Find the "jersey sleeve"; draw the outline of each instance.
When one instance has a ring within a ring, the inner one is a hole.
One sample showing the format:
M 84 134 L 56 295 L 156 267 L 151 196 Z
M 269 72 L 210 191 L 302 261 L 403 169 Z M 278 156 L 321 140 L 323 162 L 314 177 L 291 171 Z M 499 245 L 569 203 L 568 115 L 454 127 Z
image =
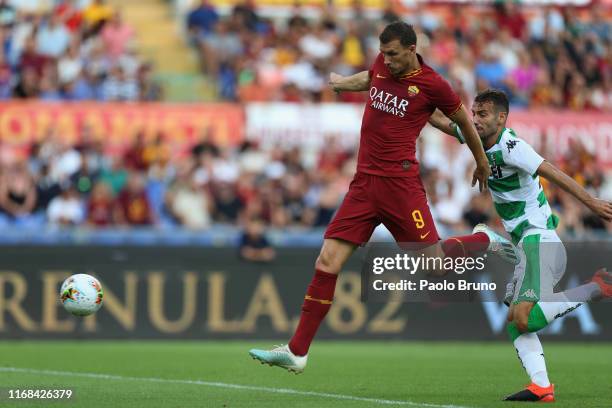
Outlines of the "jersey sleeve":
M 537 153 L 530 145 L 523 140 L 516 138 L 508 138 L 502 145 L 503 158 L 505 163 L 509 165 L 522 170 L 533 176 L 536 174 L 537 170 L 544 160 L 544 158 Z
M 450 116 L 457 112 L 462 103 L 459 97 L 449 84 L 443 77 L 436 75 L 435 84 L 433 88 L 433 95 L 430 97 L 433 105 L 441 111 L 447 116 Z

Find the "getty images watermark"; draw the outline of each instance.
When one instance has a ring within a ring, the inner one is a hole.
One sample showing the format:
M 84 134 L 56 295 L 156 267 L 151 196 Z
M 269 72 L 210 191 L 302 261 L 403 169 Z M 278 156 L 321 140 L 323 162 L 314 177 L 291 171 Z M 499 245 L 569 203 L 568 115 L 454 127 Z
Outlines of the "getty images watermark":
M 506 286 L 505 282 L 512 276 L 513 267 L 502 265 L 485 253 L 452 257 L 441 257 L 423 250 L 409 250 L 410 244 L 399 245 L 388 243 L 371 243 L 366 249 L 362 272 L 362 300 L 386 301 L 391 293 L 394 299 L 408 302 L 449 301 L 472 301 L 479 293 L 486 292 L 485 297 L 492 299 L 503 299 Z
M 484 271 L 487 255 L 476 257 L 465 257 L 447 258 L 427 256 L 425 254 L 409 255 L 408 253 L 398 254 L 394 256 L 375 256 L 372 261 L 372 274 L 381 275 L 387 272 L 395 272 L 406 273 L 413 277 L 420 271 L 430 274 L 446 274 L 451 272 L 461 275 L 468 271 Z M 455 282 L 447 279 L 436 281 L 421 278 L 417 280 L 402 279 L 398 282 L 387 282 L 381 278 L 373 281 L 372 286 L 375 291 L 393 290 L 412 291 L 420 290 L 437 291 L 450 291 L 455 290 L 462 291 L 481 290 L 494 291 L 498 288 L 496 282 L 471 282 L 465 279 L 459 279 Z
M 518 243 L 519 264 L 508 263 L 497 256 L 484 253 L 466 243 L 463 256 L 447 257 L 438 256 L 427 249 L 414 249 L 417 244 L 369 243 L 364 252 L 361 277 L 361 296 L 363 301 L 440 302 L 470 302 L 479 301 L 512 303 L 519 297 L 535 301 L 554 301 L 556 293 L 565 291 L 591 281 L 596 271 L 602 267 L 612 268 L 612 241 L 588 241 Z M 580 301 L 579 291 L 564 292 L 570 301 Z

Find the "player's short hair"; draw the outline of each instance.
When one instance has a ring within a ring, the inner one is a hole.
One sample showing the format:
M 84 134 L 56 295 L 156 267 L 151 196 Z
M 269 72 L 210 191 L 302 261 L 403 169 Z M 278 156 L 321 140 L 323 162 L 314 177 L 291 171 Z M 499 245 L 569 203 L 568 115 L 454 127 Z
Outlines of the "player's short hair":
M 480 92 L 477 94 L 474 100 L 475 103 L 481 103 L 492 102 L 497 112 L 504 112 L 509 113 L 509 101 L 507 96 L 505 92 L 501 90 L 495 89 L 490 88 Z
M 391 23 L 386 26 L 380 35 L 379 39 L 382 44 L 386 44 L 394 40 L 399 40 L 401 45 L 405 47 L 412 45 L 416 45 L 417 39 L 413 26 L 401 21 L 397 21 Z

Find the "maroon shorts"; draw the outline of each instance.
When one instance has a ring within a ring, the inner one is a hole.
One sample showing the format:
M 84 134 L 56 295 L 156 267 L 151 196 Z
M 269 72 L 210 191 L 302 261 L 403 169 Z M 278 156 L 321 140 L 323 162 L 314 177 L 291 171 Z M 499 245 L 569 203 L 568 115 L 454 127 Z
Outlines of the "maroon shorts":
M 339 209 L 326 230 L 324 238 L 336 238 L 359 245 L 367 242 L 374 230 L 380 223 L 384 224 L 398 243 L 435 243 L 440 239 L 433 221 L 428 205 L 424 188 L 419 176 L 409 177 L 385 177 L 372 175 L 364 173 L 357 173 L 351 183 L 348 191 Z

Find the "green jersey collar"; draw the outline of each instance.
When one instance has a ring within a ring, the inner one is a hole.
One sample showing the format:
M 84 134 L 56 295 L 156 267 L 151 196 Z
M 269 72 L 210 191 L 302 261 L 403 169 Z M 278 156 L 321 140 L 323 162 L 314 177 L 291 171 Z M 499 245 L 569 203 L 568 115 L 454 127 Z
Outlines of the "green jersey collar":
M 496 145 L 499 144 L 500 140 L 501 140 L 502 136 L 507 129 L 507 128 L 504 127 L 498 136 L 494 145 L 493 145 L 485 151 L 487 152 L 491 149 Z

